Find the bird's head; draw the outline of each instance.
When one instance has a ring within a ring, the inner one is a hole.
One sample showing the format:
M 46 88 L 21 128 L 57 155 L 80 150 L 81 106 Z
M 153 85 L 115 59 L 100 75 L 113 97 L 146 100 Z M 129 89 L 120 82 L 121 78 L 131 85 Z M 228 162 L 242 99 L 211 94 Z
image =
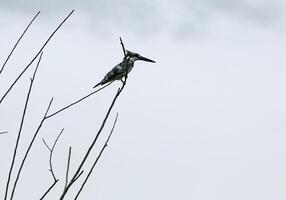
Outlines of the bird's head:
M 151 62 L 155 63 L 156 62 L 152 60 L 142 56 L 140 54 L 126 50 L 126 58 L 129 59 L 134 62 L 137 60 L 148 61 L 146 62 Z

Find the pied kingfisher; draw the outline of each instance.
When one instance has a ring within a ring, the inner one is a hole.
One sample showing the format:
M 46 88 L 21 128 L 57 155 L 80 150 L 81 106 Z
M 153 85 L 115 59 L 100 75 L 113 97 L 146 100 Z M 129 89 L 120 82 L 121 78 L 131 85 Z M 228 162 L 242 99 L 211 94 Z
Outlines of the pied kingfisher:
M 127 76 L 127 75 L 132 69 L 136 60 L 140 60 L 150 62 L 156 63 L 152 60 L 142 56 L 140 54 L 136 53 L 126 50 L 126 55 L 124 59 L 120 64 L 116 65 L 113 69 L 108 72 L 102 80 L 102 81 L 97 84 L 92 88 L 94 88 L 100 85 L 103 85 L 112 81 L 117 80 L 122 80 L 122 78 Z

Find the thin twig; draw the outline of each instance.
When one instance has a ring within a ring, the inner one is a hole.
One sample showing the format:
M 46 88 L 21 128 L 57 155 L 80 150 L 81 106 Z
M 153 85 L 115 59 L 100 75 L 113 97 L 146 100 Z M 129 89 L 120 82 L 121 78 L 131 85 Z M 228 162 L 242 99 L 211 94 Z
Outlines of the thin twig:
M 30 98 L 30 96 L 32 89 L 33 85 L 37 70 L 38 70 L 39 64 L 40 64 L 43 53 L 41 53 L 41 54 L 38 61 L 37 65 L 33 74 L 33 76 L 30 81 L 30 84 L 26 99 L 24 109 L 22 114 L 21 121 L 17 137 L 16 142 L 14 149 L 12 160 L 9 171 L 8 176 L 7 182 L 6 184 L 4 200 L 6 200 L 8 195 L 9 186 L 12 173 L 14 166 L 15 161 L 17 154 L 18 147 L 20 140 L 23 127 L 25 119 L 27 109 Z
M 31 25 L 38 16 L 40 14 L 40 10 L 33 18 L 30 22 L 26 27 L 24 31 L 19 38 L 12 49 L 5 61 L 2 66 L 1 71 L 0 69 L 0 74 L 2 73 L 5 67 L 5 66 L 9 60 L 14 51 L 23 37 Z
M 74 180 L 73 182 L 75 182 L 79 179 L 82 174 L 83 174 L 84 170 L 82 170 L 77 176 Z
M 77 177 L 81 170 L 89 155 L 94 146 L 97 141 L 97 140 L 103 129 L 107 120 L 114 105 L 121 92 L 122 92 L 126 84 L 127 79 L 127 75 L 126 78 L 123 82 L 123 84 L 121 88 L 119 88 L 109 108 L 98 132 L 90 146 L 87 151 L 84 157 L 72 178 L 67 186 L 63 192 L 60 198 L 60 200 L 63 200 L 70 187 L 71 187 L 74 182 L 75 178 Z
M 50 114 L 46 117 L 47 119 L 54 116 L 55 115 L 56 115 L 67 109 L 72 106 L 80 102 L 96 93 L 108 86 L 113 82 L 111 82 L 106 85 L 100 88 L 99 89 L 92 92 L 80 99 L 66 106 L 51 114 Z
M 7 134 L 9 132 L 7 131 L 3 131 L 5 132 L 0 132 L 0 134 Z
M 51 152 L 52 150 L 49 146 L 44 139 L 43 137 L 42 140 L 48 150 Z
M 13 199 L 14 194 L 19 178 L 24 165 L 28 155 L 38 134 L 40 130 L 46 119 L 46 117 L 49 111 L 53 101 L 53 97 L 50 101 L 45 113 L 45 114 L 40 123 L 36 131 L 33 136 L 33 137 L 27 149 L 20 165 L 20 169 L 19 167 L 16 177 L 16 179 L 13 186 L 12 193 L 10 199 L 11 200 Z
M 43 195 L 40 199 L 41 200 L 43 200 L 45 197 L 57 183 L 59 180 L 58 178 L 57 180 L 53 182 L 53 183 Z
M 60 133 L 57 137 L 53 145 L 52 149 L 53 151 L 60 137 L 64 130 L 63 128 Z
M 77 194 L 74 200 L 76 200 L 80 194 L 85 185 L 93 171 L 94 167 L 97 165 L 98 161 L 100 158 L 105 149 L 108 145 L 108 143 L 114 130 L 115 126 L 117 122 L 118 117 L 118 113 L 117 112 L 116 117 L 111 130 L 107 139 L 98 156 L 92 166 L 87 176 L 81 186 L 80 189 Z
M 49 146 L 44 139 L 43 140 L 42 138 L 43 142 L 47 148 L 50 152 L 49 157 L 49 164 L 50 168 L 49 170 L 51 173 L 55 183 L 57 179 L 58 178 L 56 178 L 52 163 L 52 159 L 54 150 L 57 143 L 60 137 L 64 130 L 63 128 L 61 131 L 54 142 L 53 146 L 52 147 L 51 149 Z
M 69 171 L 70 165 L 71 155 L 72 147 L 69 147 L 69 151 L 67 165 L 66 174 L 65 185 L 65 189 L 68 183 Z
M 122 38 L 120 36 L 120 43 L 121 43 L 124 55 L 124 60 L 126 57 L 126 51 L 124 45 L 122 41 Z
M 32 64 L 43 50 L 50 40 L 59 29 L 71 15 L 74 11 L 73 9 L 68 15 L 60 24 L 49 37 L 43 45 L 38 52 L 30 62 L 18 76 L 15 80 L 11 85 L 9 88 L 1 98 L 0 100 L 0 104 L 2 103 L 5 98 L 12 89 L 14 86 L 18 81 L 21 77 Z

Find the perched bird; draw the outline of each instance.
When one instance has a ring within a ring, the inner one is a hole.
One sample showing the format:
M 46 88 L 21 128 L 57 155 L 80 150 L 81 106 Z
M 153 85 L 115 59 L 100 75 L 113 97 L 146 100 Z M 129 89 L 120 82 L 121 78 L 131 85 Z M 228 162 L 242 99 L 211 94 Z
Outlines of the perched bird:
M 135 61 L 139 60 L 156 63 L 152 60 L 142 56 L 140 54 L 136 53 L 126 50 L 126 55 L 124 59 L 120 64 L 116 65 L 113 69 L 108 72 L 102 80 L 102 81 L 97 84 L 92 88 L 94 88 L 100 85 L 103 85 L 107 83 L 111 82 L 115 80 L 122 80 L 122 78 L 127 76 L 127 74 L 132 70 Z

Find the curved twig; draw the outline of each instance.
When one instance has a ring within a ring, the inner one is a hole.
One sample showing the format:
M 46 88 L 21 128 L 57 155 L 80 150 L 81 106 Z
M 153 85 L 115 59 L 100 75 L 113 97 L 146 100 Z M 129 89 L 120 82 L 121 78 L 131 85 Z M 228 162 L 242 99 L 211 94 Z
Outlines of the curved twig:
M 50 168 L 49 171 L 50 171 L 52 176 L 54 180 L 55 183 L 57 179 L 58 180 L 55 175 L 55 174 L 52 163 L 52 159 L 54 150 L 57 143 L 60 137 L 64 130 L 63 128 L 61 131 L 54 142 L 54 143 L 51 149 L 49 146 L 44 139 L 44 137 L 42 140 L 45 145 L 50 152 L 49 159 L 49 164 Z

